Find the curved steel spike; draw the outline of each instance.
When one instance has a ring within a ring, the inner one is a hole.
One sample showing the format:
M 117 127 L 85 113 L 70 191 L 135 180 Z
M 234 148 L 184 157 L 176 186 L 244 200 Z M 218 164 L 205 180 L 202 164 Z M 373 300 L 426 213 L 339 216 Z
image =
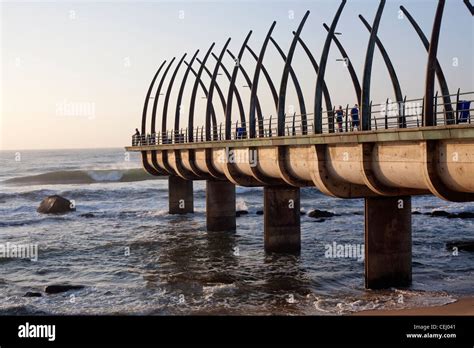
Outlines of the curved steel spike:
M 256 134 L 255 130 L 256 126 L 255 122 L 256 100 L 260 72 L 262 68 L 263 60 L 268 43 L 271 35 L 277 22 L 274 21 L 271 26 L 264 40 L 257 63 L 255 70 L 254 76 L 251 89 L 250 103 L 249 118 L 249 138 L 255 138 Z
M 216 89 L 218 93 L 224 112 L 226 109 L 226 102 L 225 97 L 220 86 L 216 80 Z M 208 76 L 212 79 L 212 75 L 213 76 L 210 70 L 204 64 L 204 69 Z M 198 58 L 197 57 L 197 61 L 199 64 L 203 64 L 203 62 Z M 213 55 L 213 53 L 210 54 Z
M 383 58 L 391 79 L 394 92 L 397 103 L 400 106 L 403 102 L 403 96 L 398 78 L 395 69 L 387 52 L 383 44 L 376 34 L 376 44 Z M 406 122 L 401 112 L 399 114 L 398 126 L 402 128 L 406 128 Z M 361 20 L 369 32 L 373 31 L 370 25 L 365 19 L 362 15 L 358 15 Z
M 464 0 L 465 5 L 466 5 L 469 10 L 472 16 L 473 15 L 474 17 L 474 7 L 470 2 L 469 0 Z
M 189 63 L 189 64 L 184 63 L 188 66 L 183 77 L 180 88 L 178 93 L 176 107 L 175 115 L 174 130 L 176 131 L 178 130 L 180 121 L 181 105 L 183 95 L 188 76 L 191 69 L 193 63 L 197 56 L 199 52 L 199 48 L 192 57 Z
M 144 104 L 142 118 L 141 133 L 142 135 L 146 134 L 146 120 L 148 105 L 152 90 L 155 82 L 158 76 L 166 62 L 166 59 L 160 66 L 154 76 L 151 82 L 147 92 Z M 165 174 L 161 171 L 157 170 L 154 166 L 149 163 L 148 156 L 146 151 L 141 151 L 142 158 L 142 162 L 145 169 L 149 174 L 154 175 L 162 175 Z
M 236 88 L 235 84 L 237 77 L 238 72 L 241 65 L 241 59 L 245 50 L 245 46 L 246 46 L 253 31 L 249 31 L 240 49 L 237 58 L 227 50 L 227 51 L 235 61 L 235 64 L 230 81 L 227 99 L 227 107 L 225 111 L 225 137 L 227 141 L 231 139 L 231 126 L 232 109 L 234 92 L 234 88 Z M 242 113 L 241 111 L 241 120 L 245 125 L 245 111 Z
M 436 65 L 436 73 L 437 77 L 443 97 L 444 109 L 445 114 L 446 118 L 448 124 L 453 124 L 455 121 L 454 116 L 449 89 L 444 73 L 438 59 L 437 58 Z M 400 8 L 411 24 L 418 35 L 423 44 L 426 50 L 429 51 L 429 42 L 427 38 L 424 33 L 415 20 L 404 6 L 400 6 Z
M 195 105 L 197 93 L 198 86 L 201 81 L 201 76 L 208 58 L 212 50 L 216 43 L 212 43 L 212 44 L 206 53 L 202 61 L 202 63 L 198 71 L 191 95 L 190 106 L 188 121 L 188 141 L 193 143 L 194 139 L 194 121 Z
M 298 41 L 307 55 L 317 75 L 319 72 L 319 66 L 310 50 L 301 37 L 300 38 L 299 36 Z M 323 81 L 323 93 L 327 110 L 333 110 L 330 94 L 327 86 L 324 80 Z M 295 32 L 292 33 L 295 34 Z
M 333 35 L 332 38 L 343 58 L 346 59 L 347 63 L 347 67 L 352 81 L 354 86 L 356 97 L 357 103 L 359 103 L 361 99 L 361 88 L 360 83 L 358 79 L 357 74 L 347 53 L 342 44 L 339 40 L 336 35 Z M 324 28 L 329 32 L 329 28 L 326 23 L 323 23 Z
M 287 86 L 291 68 L 291 64 L 298 41 L 298 37 L 299 37 L 306 21 L 311 11 L 307 11 L 304 16 L 299 25 L 293 38 L 288 54 L 286 58 L 281 80 L 280 87 L 277 112 L 278 114 L 278 136 L 283 136 L 285 131 L 285 119 L 286 97 Z M 300 108 L 305 109 L 304 104 L 304 100 L 300 99 Z M 297 80 L 295 76 L 294 82 L 296 88 Z M 293 71 L 292 78 L 294 75 Z
M 291 65 L 289 71 L 296 90 L 300 106 L 300 111 L 302 120 L 303 128 L 302 127 L 303 135 L 307 133 L 307 114 L 305 105 L 304 96 L 300 84 L 296 75 Z M 270 39 L 273 44 L 285 62 L 288 61 L 286 55 L 276 41 L 271 37 Z
M 439 0 L 435 16 L 430 43 L 426 71 L 425 93 L 424 100 L 423 126 L 432 126 L 435 124 L 434 119 L 436 116 L 434 113 L 433 103 L 435 87 L 435 76 L 438 45 L 441 25 L 445 2 L 445 0 Z
M 164 72 L 157 89 L 155 94 L 152 112 L 151 127 L 151 134 L 155 134 L 156 132 L 156 115 L 158 102 L 162 87 L 164 83 L 164 81 L 172 65 L 175 60 L 175 56 L 169 63 Z
M 217 61 L 215 67 L 211 80 L 209 91 L 209 95 L 207 101 L 206 114 L 205 121 L 206 137 L 206 141 L 210 141 L 211 139 L 210 111 L 211 109 L 214 89 L 216 85 L 216 81 L 221 61 L 232 38 L 229 38 L 224 45 L 221 51 Z M 212 139 L 214 139 L 217 132 L 216 128 L 212 135 Z M 224 113 L 226 108 L 224 106 Z
M 373 23 L 368 45 L 367 50 L 364 68 L 362 93 L 360 109 L 361 107 L 362 130 L 369 130 L 371 126 L 370 94 L 372 68 L 377 34 L 381 18 L 385 4 L 386 0 L 381 0 Z
M 250 89 L 252 86 L 252 82 L 248 74 L 242 65 L 240 61 L 238 67 L 241 71 L 248 86 Z M 257 116 L 259 120 L 263 120 L 263 116 L 259 100 L 257 95 L 256 102 Z M 229 50 L 226 51 L 235 62 L 236 56 Z M 231 127 L 232 125 L 230 120 L 229 125 L 229 139 L 226 140 L 232 139 L 231 138 Z M 244 124 L 246 123 L 246 119 L 244 119 L 240 121 Z M 263 134 L 263 128 L 259 133 Z M 262 70 L 263 72 L 263 68 L 262 66 Z M 227 132 L 227 128 L 226 131 Z
M 169 82 L 169 83 L 165 97 L 163 108 L 162 119 L 162 129 L 163 139 L 167 141 L 167 132 L 166 134 L 167 126 L 167 116 L 169 101 L 171 94 L 172 89 L 176 76 L 181 65 L 187 55 L 186 53 L 185 53 L 180 60 L 177 65 L 175 69 Z
M 278 94 L 272 79 L 265 66 L 262 61 L 262 63 L 261 70 L 265 77 L 269 86 L 274 102 L 275 106 L 275 110 L 277 108 L 278 104 Z M 247 45 L 246 48 L 255 60 L 256 61 L 258 62 L 258 57 L 257 55 L 249 45 Z
M 241 114 L 241 119 L 245 120 L 245 113 L 242 100 L 240 94 L 240 93 L 234 83 L 233 87 L 234 91 L 235 95 L 236 93 L 237 103 L 239 108 L 240 116 Z M 229 81 L 230 82 L 231 82 L 232 78 L 229 72 L 225 66 L 221 61 L 220 63 L 221 67 L 223 70 Z M 213 57 L 216 61 L 217 62 L 218 61 L 218 57 L 213 53 L 212 52 Z M 227 112 L 227 106 L 230 104 L 226 104 L 226 107 L 225 112 Z M 230 85 L 229 88 L 231 88 Z
M 160 66 L 154 76 L 150 84 L 146 95 L 143 109 L 142 118 L 141 133 L 142 135 L 146 133 L 146 121 L 148 105 L 152 90 L 156 80 L 158 76 L 166 62 L 166 59 Z
M 208 91 L 205 85 L 202 80 L 201 78 L 199 81 L 199 84 L 206 98 L 208 97 Z M 212 108 L 212 116 L 214 122 L 216 120 L 216 116 L 214 108 L 214 105 Z M 191 66 L 190 69 L 190 70 L 197 79 L 198 74 Z M 184 62 L 188 67 L 189 65 L 189 63 L 185 61 Z
M 333 36 L 338 22 L 341 14 L 346 3 L 346 0 L 342 0 L 333 20 L 329 31 L 322 51 L 321 58 L 319 66 L 319 72 L 317 78 L 315 91 L 314 116 L 314 133 L 322 133 L 322 89 L 329 53 L 330 48 Z M 334 121 L 332 115 L 332 111 L 328 110 L 328 117 L 332 123 L 332 131 L 334 131 Z M 331 111 L 331 115 L 329 114 Z

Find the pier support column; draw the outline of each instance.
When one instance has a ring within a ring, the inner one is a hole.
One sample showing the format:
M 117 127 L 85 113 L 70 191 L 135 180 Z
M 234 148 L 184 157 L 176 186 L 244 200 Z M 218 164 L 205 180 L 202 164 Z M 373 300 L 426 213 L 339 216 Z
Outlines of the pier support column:
M 169 176 L 168 181 L 169 207 L 169 214 L 181 214 L 192 213 L 194 212 L 193 201 L 193 182 L 190 180 L 185 180 L 177 176 Z
M 235 185 L 226 181 L 220 181 L 206 180 L 206 215 L 207 231 L 236 231 L 236 200 Z
M 411 225 L 411 196 L 403 196 L 401 197 L 378 197 L 365 199 L 365 287 L 373 289 L 395 287 L 399 286 L 403 287 L 411 284 L 412 274 L 412 248 Z
M 264 247 L 266 252 L 277 252 L 298 253 L 301 248 L 300 211 L 300 189 L 295 187 L 285 186 L 264 186 Z

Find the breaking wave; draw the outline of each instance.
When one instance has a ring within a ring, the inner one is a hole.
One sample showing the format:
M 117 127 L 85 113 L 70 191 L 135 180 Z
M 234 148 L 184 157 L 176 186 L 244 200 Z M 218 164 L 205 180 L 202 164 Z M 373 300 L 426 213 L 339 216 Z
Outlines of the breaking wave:
M 83 170 L 57 171 L 41 174 L 12 178 L 4 181 L 2 183 L 18 185 L 39 185 L 70 184 L 86 184 L 97 183 L 120 182 L 132 182 L 157 179 L 158 178 L 149 174 L 139 167 L 135 169 L 107 170 Z

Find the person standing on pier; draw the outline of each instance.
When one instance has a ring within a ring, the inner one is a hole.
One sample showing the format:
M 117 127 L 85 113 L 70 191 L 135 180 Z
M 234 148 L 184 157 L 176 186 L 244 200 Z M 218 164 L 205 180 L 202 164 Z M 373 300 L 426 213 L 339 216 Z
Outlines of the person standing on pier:
M 353 108 L 351 110 L 351 116 L 352 126 L 352 130 L 359 130 L 359 113 L 358 104 L 355 104 Z
M 135 132 L 132 138 L 132 146 L 138 146 L 140 143 L 140 133 L 137 127 L 135 131 Z
M 338 131 L 341 132 L 343 131 L 343 126 L 342 128 L 343 122 L 344 113 L 341 104 L 336 112 L 336 118 L 338 126 Z

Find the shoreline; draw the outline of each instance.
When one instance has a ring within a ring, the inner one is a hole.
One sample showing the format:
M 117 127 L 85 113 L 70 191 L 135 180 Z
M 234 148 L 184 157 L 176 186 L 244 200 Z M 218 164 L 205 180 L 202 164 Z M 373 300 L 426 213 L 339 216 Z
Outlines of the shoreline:
M 361 311 L 350 315 L 357 316 L 474 316 L 474 296 L 469 297 L 463 297 L 456 299 L 456 302 L 450 303 L 445 305 L 425 307 L 420 307 L 401 309 L 380 309 Z

